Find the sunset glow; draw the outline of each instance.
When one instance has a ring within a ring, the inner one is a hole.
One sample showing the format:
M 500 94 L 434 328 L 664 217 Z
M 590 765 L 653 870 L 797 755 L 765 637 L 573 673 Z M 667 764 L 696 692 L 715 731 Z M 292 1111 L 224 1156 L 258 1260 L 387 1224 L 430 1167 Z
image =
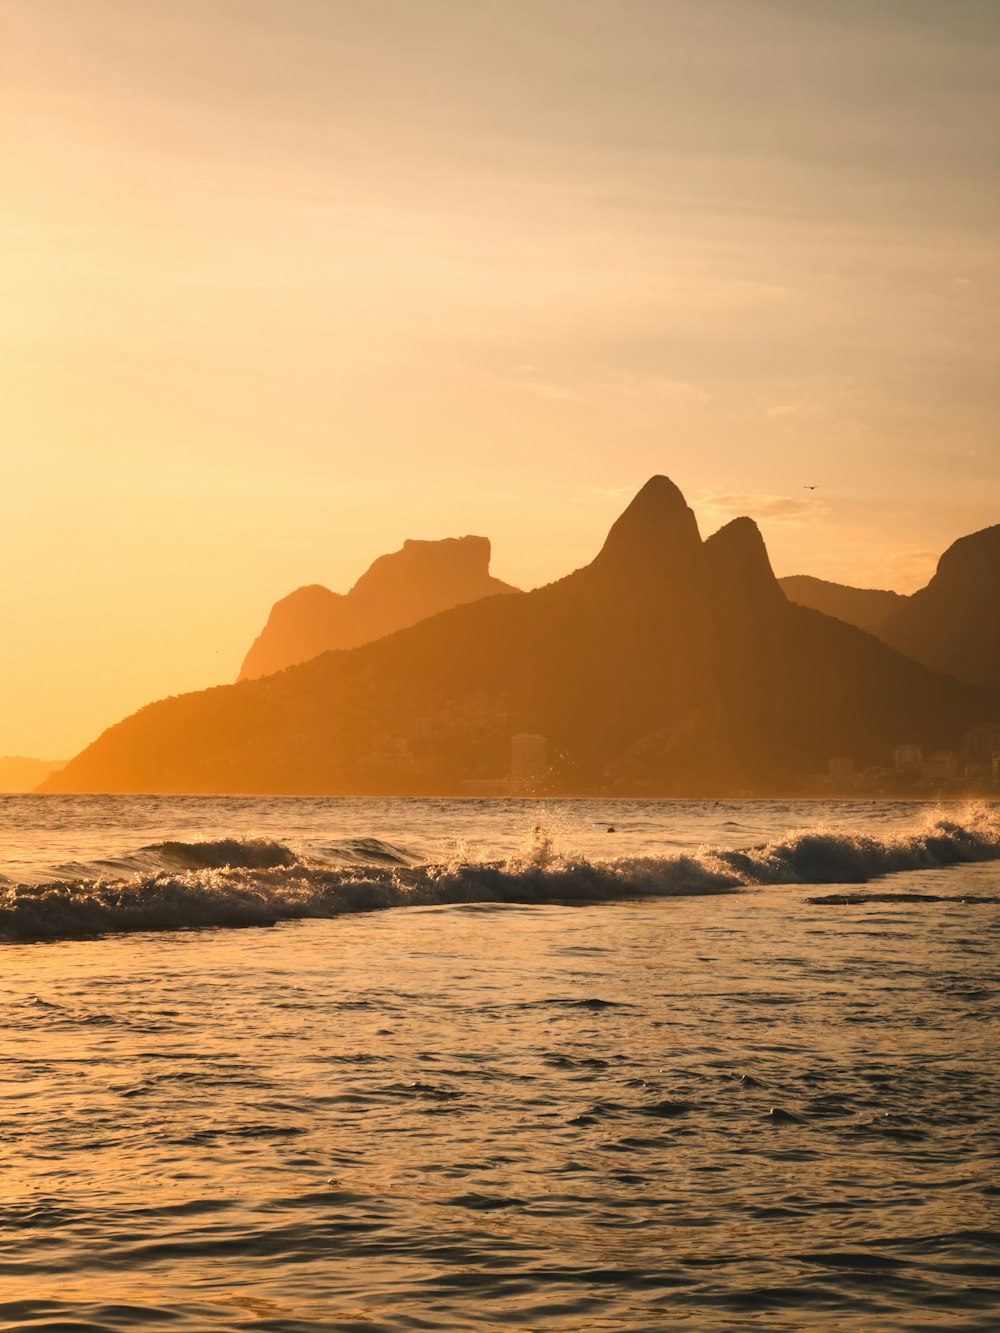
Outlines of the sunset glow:
M 0 0 L 0 1328 L 8 1333 L 441 1333 L 1000 1329 L 996 1179 L 1000 890 L 1000 0 Z
M 739 512 L 758 519 L 777 570 L 912 592 L 954 538 L 994 521 L 1000 458 L 996 440 L 998 14 L 991 4 L 959 4 L 619 3 L 282 0 L 3 0 L 2 441 L 2 559 L 20 575 L 3 586 L 0 752 L 65 757 L 148 699 L 230 680 L 273 601 L 306 582 L 345 591 L 375 557 L 411 537 L 490 536 L 495 576 L 527 589 L 591 560 L 610 522 L 649 474 L 665 471 L 685 489 L 706 534 Z

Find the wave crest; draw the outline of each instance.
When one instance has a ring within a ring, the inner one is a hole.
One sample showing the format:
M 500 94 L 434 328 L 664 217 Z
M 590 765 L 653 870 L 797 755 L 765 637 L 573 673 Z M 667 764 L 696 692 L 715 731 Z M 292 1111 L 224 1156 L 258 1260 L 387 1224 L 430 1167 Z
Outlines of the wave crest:
M 178 868 L 193 869 L 208 869 L 230 867 L 257 869 L 294 866 L 300 862 L 297 853 L 285 845 L 268 839 L 248 837 L 186 842 L 182 841 L 169 841 L 152 844 L 141 849 L 141 853 Z
M 426 865 L 409 865 L 403 852 L 375 839 L 352 842 L 357 856 L 366 843 L 372 860 L 348 866 L 311 862 L 282 843 L 264 839 L 222 839 L 201 843 L 165 842 L 142 850 L 169 864 L 167 868 L 122 879 L 63 880 L 35 885 L 0 883 L 0 937 L 33 940 L 88 936 L 102 933 L 218 926 L 258 926 L 396 907 L 472 903 L 529 903 L 574 902 L 725 893 L 763 885 L 856 884 L 894 872 L 930 869 L 1000 858 L 1000 808 L 986 806 L 969 808 L 960 818 L 931 818 L 920 828 L 883 835 L 827 829 L 804 830 L 759 846 L 742 849 L 700 848 L 696 853 L 663 857 L 586 858 L 559 854 L 544 831 L 537 829 L 526 851 L 505 860 L 479 861 L 462 854 L 452 861 Z

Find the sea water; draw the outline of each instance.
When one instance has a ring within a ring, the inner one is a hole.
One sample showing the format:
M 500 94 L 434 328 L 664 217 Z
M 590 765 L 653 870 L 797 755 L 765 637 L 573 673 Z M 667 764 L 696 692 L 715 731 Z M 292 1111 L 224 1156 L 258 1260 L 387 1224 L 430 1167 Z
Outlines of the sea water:
M 0 1326 L 6 1329 L 526 1330 L 995 1328 L 1000 1320 L 1000 1099 L 998 1080 L 1000 808 L 858 803 L 378 800 L 0 797 L 0 1134 Z

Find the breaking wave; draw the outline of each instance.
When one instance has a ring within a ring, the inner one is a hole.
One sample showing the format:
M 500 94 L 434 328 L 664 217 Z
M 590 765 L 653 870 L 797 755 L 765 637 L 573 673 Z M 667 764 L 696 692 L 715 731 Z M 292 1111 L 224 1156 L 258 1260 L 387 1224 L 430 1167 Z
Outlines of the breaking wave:
M 248 837 L 243 838 L 235 837 L 192 842 L 168 841 L 149 845 L 141 849 L 134 858 L 141 869 L 142 863 L 152 861 L 163 867 L 182 869 L 214 869 L 231 868 L 254 869 L 288 868 L 303 864 L 299 853 L 284 844 L 265 838 Z M 408 852 L 376 838 L 360 838 L 332 844 L 323 849 L 323 861 L 408 865 L 416 859 Z
M 18 884 L 0 880 L 0 937 L 16 940 L 68 938 L 110 933 L 216 926 L 260 926 L 397 907 L 476 903 L 542 904 L 727 893 L 764 885 L 857 884 L 896 872 L 936 869 L 962 863 L 1000 859 L 1000 807 L 969 807 L 959 818 L 931 817 L 918 829 L 882 834 L 819 828 L 743 849 L 700 848 L 689 855 L 591 858 L 560 853 L 541 829 L 522 853 L 502 860 L 478 860 L 463 854 L 448 862 L 416 864 L 410 853 L 374 838 L 330 845 L 328 857 L 305 856 L 283 843 L 261 838 L 231 838 L 199 842 L 162 842 L 140 849 L 131 860 L 136 872 L 126 876 L 67 877 L 39 884 Z

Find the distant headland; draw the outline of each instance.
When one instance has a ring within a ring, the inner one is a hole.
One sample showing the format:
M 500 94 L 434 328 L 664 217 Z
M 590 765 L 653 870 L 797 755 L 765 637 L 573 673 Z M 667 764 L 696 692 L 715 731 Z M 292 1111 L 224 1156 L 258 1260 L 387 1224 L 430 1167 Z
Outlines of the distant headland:
M 44 760 L 22 756 L 1 756 L 0 761 L 0 794 L 20 793 L 31 792 L 47 777 L 65 767 L 67 760 Z

